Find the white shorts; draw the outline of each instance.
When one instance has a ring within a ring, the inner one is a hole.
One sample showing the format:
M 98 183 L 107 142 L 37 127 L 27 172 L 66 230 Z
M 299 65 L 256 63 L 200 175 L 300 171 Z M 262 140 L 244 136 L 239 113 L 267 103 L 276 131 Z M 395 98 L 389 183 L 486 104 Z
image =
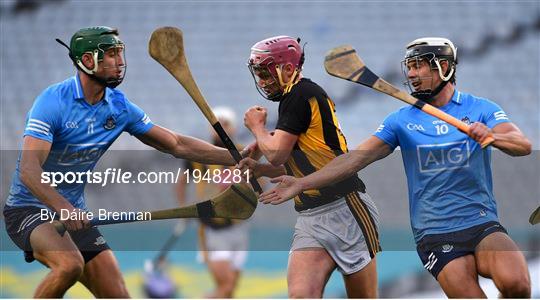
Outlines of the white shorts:
M 242 270 L 247 258 L 247 251 L 199 251 L 197 254 L 197 261 L 200 263 L 207 263 L 208 261 L 212 262 L 221 261 L 226 261 L 230 262 L 235 270 Z M 205 258 L 205 252 L 206 254 L 206 261 Z
M 378 234 L 379 215 L 377 209 L 368 194 L 357 192 L 350 194 L 343 198 L 322 206 L 300 212 L 296 224 L 290 253 L 303 249 L 316 248 L 324 248 L 335 262 L 339 271 L 345 275 L 356 273 L 366 266 L 380 249 Z
M 249 229 L 247 224 L 243 222 L 223 229 L 213 229 L 207 226 L 201 225 L 204 226 L 204 234 L 201 235 L 200 246 L 200 250 L 197 255 L 198 262 L 203 263 L 218 261 L 229 261 L 236 270 L 242 270 L 247 258 L 248 238 Z

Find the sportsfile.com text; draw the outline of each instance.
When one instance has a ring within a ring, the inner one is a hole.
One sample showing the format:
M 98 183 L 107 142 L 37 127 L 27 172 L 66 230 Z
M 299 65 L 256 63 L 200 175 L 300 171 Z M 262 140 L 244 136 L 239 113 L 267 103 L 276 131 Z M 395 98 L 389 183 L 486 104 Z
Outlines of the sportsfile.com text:
M 147 183 L 154 184 L 164 184 L 177 183 L 181 180 L 185 180 L 188 183 L 198 183 L 203 182 L 207 183 L 228 184 L 233 184 L 245 181 L 249 182 L 250 174 L 249 170 L 243 171 L 236 169 L 217 169 L 202 171 L 198 169 L 193 170 L 178 168 L 176 172 L 170 171 L 161 171 L 137 172 L 135 176 L 131 171 L 124 171 L 120 168 L 108 168 L 104 171 L 68 172 L 41 172 L 41 183 L 48 184 L 53 187 L 63 184 L 86 183 L 104 186 L 108 184 L 143 184 Z

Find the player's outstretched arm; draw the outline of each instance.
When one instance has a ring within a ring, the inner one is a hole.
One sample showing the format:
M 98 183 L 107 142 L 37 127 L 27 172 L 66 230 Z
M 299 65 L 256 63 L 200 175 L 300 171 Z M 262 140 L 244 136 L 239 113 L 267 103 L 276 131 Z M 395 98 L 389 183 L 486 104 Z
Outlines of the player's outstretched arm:
M 494 141 L 491 145 L 512 156 L 521 156 L 530 155 L 532 147 L 530 142 L 516 125 L 507 121 L 506 123 L 501 123 L 492 128 L 491 132 L 494 139 Z M 469 135 L 478 142 L 481 142 L 490 131 L 483 123 L 476 122 L 470 126 L 470 131 Z
M 345 179 L 351 176 L 371 163 L 385 157 L 391 153 L 392 149 L 380 139 L 373 135 L 361 144 L 354 151 L 338 156 L 320 170 L 302 178 L 296 178 L 289 176 L 282 176 L 272 179 L 271 182 L 279 184 L 276 187 L 260 195 L 259 199 L 262 203 L 279 204 L 284 202 L 292 198 L 303 191 L 320 188 Z
M 163 127 L 155 125 L 149 131 L 142 135 L 137 136 L 137 138 L 146 144 L 162 152 L 171 154 L 175 157 L 206 164 L 229 165 L 235 165 L 236 163 L 227 149 L 215 146 L 199 139 L 193 137 L 181 135 Z
M 250 157 L 247 157 L 242 160 L 239 163 L 236 167 L 242 171 L 242 174 L 248 170 L 253 174 L 255 178 L 263 177 L 267 177 L 272 178 L 284 175 L 286 174 L 285 166 L 281 165 L 276 167 L 271 164 L 265 163 L 261 163 Z

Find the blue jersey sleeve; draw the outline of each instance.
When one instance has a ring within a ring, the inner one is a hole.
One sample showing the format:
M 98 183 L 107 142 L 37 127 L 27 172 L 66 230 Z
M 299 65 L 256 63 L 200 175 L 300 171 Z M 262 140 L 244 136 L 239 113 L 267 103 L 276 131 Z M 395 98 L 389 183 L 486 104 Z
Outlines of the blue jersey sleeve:
M 128 111 L 129 115 L 128 116 L 129 120 L 125 130 L 132 135 L 140 135 L 145 133 L 153 127 L 154 125 L 148 116 L 144 112 L 143 110 L 133 103 L 129 101 L 126 101 Z
M 48 89 L 39 96 L 36 99 L 26 118 L 26 124 L 23 136 L 30 136 L 53 143 L 54 138 L 54 134 L 60 127 L 62 122 L 61 119 L 61 111 L 59 97 L 54 90 Z
M 482 103 L 482 120 L 490 129 L 501 123 L 510 122 L 510 121 L 503 109 L 497 104 L 489 100 L 485 99 Z
M 392 150 L 399 146 L 399 142 L 396 130 L 397 126 L 396 127 L 397 112 L 394 112 L 386 117 L 382 124 L 378 128 L 373 135 L 379 138 L 391 147 Z

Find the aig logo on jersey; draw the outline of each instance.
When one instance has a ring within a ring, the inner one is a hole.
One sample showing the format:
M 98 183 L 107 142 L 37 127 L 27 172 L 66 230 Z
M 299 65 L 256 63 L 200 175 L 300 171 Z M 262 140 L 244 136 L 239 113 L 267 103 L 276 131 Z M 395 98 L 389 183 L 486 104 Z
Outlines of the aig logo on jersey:
M 58 158 L 58 164 L 64 166 L 83 165 L 94 164 L 101 156 L 105 152 L 108 142 L 101 142 L 99 143 L 75 144 L 67 144 L 65 148 L 62 152 Z
M 442 144 L 426 145 L 417 145 L 417 151 L 420 172 L 424 173 L 427 172 L 434 172 L 469 167 L 470 147 L 468 140 L 465 140 L 461 142 L 454 142 Z
M 415 131 L 425 131 L 424 127 L 420 124 L 418 124 L 408 123 L 406 126 L 408 130 Z

